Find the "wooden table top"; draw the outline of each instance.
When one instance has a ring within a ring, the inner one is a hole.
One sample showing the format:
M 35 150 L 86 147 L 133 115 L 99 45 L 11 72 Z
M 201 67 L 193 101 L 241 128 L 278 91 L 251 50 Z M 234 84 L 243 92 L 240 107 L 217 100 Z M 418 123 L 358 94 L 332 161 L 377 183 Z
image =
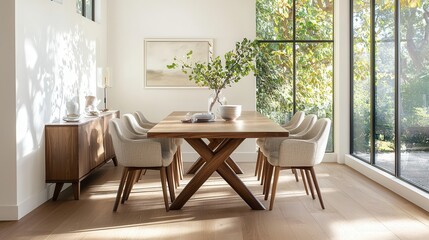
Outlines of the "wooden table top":
M 218 119 L 212 122 L 196 123 L 182 123 L 181 120 L 184 119 L 187 112 L 181 111 L 173 112 L 160 122 L 154 127 L 148 131 L 148 137 L 151 138 L 253 138 L 276 137 L 287 137 L 290 133 L 279 125 L 266 117 L 255 111 L 243 111 L 240 117 L 234 121 L 226 121 L 222 119 Z

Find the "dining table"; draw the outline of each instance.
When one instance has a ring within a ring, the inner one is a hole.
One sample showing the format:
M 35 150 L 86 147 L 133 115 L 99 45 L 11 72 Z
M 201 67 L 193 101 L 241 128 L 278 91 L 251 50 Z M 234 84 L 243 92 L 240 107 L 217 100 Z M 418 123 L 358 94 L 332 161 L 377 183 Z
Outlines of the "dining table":
M 246 138 L 252 138 L 285 137 L 289 136 L 289 132 L 279 125 L 256 111 L 243 111 L 240 117 L 232 121 L 226 121 L 222 119 L 216 119 L 212 121 L 202 122 L 182 122 L 188 112 L 184 111 L 174 111 L 149 130 L 147 134 L 148 138 L 183 138 L 201 157 L 204 161 L 204 165 L 200 168 L 186 185 L 170 206 L 170 210 L 180 210 L 187 202 L 210 177 L 216 171 L 242 199 L 254 210 L 265 210 L 264 206 L 252 193 L 242 181 L 228 162 L 233 160 L 229 157 Z M 204 141 L 204 139 L 209 139 L 209 141 Z

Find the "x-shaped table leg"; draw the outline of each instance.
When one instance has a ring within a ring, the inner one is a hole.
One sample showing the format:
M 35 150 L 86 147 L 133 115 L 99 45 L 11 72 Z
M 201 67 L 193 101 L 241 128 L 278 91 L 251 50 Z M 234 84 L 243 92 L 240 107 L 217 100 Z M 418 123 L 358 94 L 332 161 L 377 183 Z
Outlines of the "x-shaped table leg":
M 223 139 L 221 144 L 213 151 L 202 139 L 192 138 L 187 138 L 186 140 L 200 155 L 206 162 L 203 166 L 185 187 L 181 193 L 177 197 L 170 207 L 171 210 L 176 210 L 181 209 L 184 205 L 195 193 L 210 176 L 216 171 L 222 176 L 225 180 L 240 196 L 253 210 L 264 210 L 265 208 L 253 195 L 250 191 L 238 177 L 230 167 L 225 163 L 231 154 L 244 140 L 244 138 L 239 138 Z
M 187 174 L 194 174 L 204 165 L 206 161 L 201 157 L 199 157 L 189 169 L 187 172 Z M 229 157 L 228 158 L 226 161 L 228 165 L 235 173 L 239 174 L 243 174 L 243 172 L 241 168 Z M 210 149 L 214 150 L 218 147 L 219 147 L 222 142 L 222 139 L 214 138 L 209 138 L 208 140 L 210 141 L 208 145 L 207 145 Z

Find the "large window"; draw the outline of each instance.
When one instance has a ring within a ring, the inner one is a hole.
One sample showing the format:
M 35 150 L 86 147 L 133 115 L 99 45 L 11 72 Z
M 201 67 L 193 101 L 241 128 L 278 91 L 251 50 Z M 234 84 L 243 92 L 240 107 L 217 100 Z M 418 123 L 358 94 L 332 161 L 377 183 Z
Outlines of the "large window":
M 353 0 L 352 29 L 352 62 L 352 125 L 351 138 L 353 155 L 397 177 L 429 192 L 429 108 L 428 103 L 429 97 L 429 0 Z
M 297 111 L 304 111 L 308 114 L 315 114 L 319 117 L 326 117 L 332 119 L 333 115 L 333 30 L 333 12 L 334 0 L 256 0 L 256 18 L 257 36 L 261 49 L 257 61 L 258 70 L 257 81 L 257 110 L 263 114 L 280 123 L 287 121 Z M 328 145 L 328 151 L 333 151 L 332 136 Z

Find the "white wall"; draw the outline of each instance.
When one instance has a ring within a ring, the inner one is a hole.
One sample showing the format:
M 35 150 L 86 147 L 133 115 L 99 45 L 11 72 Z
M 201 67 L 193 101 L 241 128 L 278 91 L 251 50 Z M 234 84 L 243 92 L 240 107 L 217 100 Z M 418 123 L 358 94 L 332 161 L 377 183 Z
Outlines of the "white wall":
M 345 154 L 350 154 L 350 20 L 350 1 L 336 0 L 335 3 L 335 38 L 334 36 L 335 44 L 335 68 L 334 76 L 335 80 L 334 85 L 334 135 L 334 147 L 337 158 L 337 162 L 344 163 Z
M 0 220 L 13 219 L 17 210 L 16 204 L 17 196 L 16 186 L 17 186 L 16 176 L 15 131 L 15 0 L 4 0 L 0 2 L 0 17 L 1 15 L 0 27 L 0 107 L 2 115 L 1 118 L 0 150 L 1 154 L 0 181 Z
M 254 39 L 256 34 L 255 5 L 255 0 L 183 0 L 179 1 L 171 0 L 144 1 L 138 0 L 127 0 L 125 5 L 122 1 L 107 1 L 108 7 L 108 64 L 112 70 L 113 82 L 114 86 L 109 91 L 110 108 L 118 109 L 124 113 L 140 110 L 153 121 L 159 121 L 174 110 L 197 111 L 207 111 L 207 99 L 211 92 L 206 89 L 144 89 L 144 38 L 212 38 L 214 42 L 214 55 L 221 55 L 235 46 L 235 42 L 240 41 L 245 37 Z M 250 75 L 223 92 L 230 104 L 242 104 L 244 110 L 255 110 L 255 77 Z M 254 140 L 249 140 L 239 147 L 238 152 L 250 153 L 253 161 L 255 150 Z M 192 150 L 185 147 L 183 151 L 188 152 Z
M 15 191 L 10 191 L 12 196 L 3 197 L 6 190 L 2 185 L 0 201 L 1 207 L 15 210 L 13 218 L 9 216 L 3 216 L 4 212 L 0 212 L 0 219 L 18 219 L 44 202 L 51 196 L 50 188 L 52 184 L 45 184 L 44 131 L 44 124 L 60 119 L 65 113 L 65 101 L 77 95 L 83 101 L 84 95 L 97 93 L 95 72 L 97 66 L 106 66 L 106 5 L 102 0 L 99 9 L 102 13 L 99 23 L 95 23 L 76 14 L 75 1 L 65 1 L 61 4 L 55 2 L 43 0 L 15 0 L 15 11 L 9 7 L 4 10 L 2 1 L 2 11 L 15 12 L 15 25 L 16 65 L 15 70 L 16 76 L 16 82 L 12 81 L 7 85 L 8 89 L 3 89 L 3 82 L 1 91 L 8 91 L 6 102 L 17 107 L 10 115 L 14 117 L 13 123 L 10 130 L 8 141 L 16 142 L 16 157 L 12 162 L 16 167 L 10 166 L 5 170 L 14 176 L 6 183 L 13 185 L 16 178 Z M 11 90 L 10 84 L 16 92 L 16 101 Z M 15 78 L 10 73 L 8 78 Z M 11 108 L 7 105 L 5 109 Z M 2 161 L 2 170 L 4 166 Z

